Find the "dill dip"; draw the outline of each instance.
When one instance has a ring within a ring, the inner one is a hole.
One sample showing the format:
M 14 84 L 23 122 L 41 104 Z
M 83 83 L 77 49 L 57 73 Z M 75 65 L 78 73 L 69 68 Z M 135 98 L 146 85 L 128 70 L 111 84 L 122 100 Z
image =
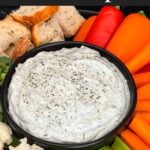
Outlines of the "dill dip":
M 97 139 L 105 135 L 116 127 L 124 118 L 128 110 L 130 97 L 127 81 L 122 74 L 113 63 L 109 62 L 106 58 L 102 57 L 98 52 L 82 45 L 80 48 L 75 47 L 73 48 L 64 48 L 60 50 L 51 52 L 44 51 L 28 59 L 23 63 L 18 65 L 10 83 L 8 91 L 9 111 L 15 122 L 23 129 L 32 135 L 33 135 L 44 140 L 60 143 L 78 143 L 92 141 Z

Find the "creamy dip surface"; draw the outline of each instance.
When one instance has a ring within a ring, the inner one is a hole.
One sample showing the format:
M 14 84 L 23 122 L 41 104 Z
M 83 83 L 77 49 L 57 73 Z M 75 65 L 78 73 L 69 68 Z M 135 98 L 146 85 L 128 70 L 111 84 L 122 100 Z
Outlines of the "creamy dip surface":
M 52 52 L 46 52 L 44 51 L 39 53 L 33 57 L 28 59 L 23 63 L 18 65 L 10 83 L 8 91 L 9 110 L 12 117 L 17 124 L 23 129 L 29 133 L 39 138 L 49 141 L 61 143 L 68 142 L 78 143 L 92 141 L 97 139 L 105 135 L 119 124 L 125 116 L 128 110 L 130 98 L 127 82 L 122 73 L 118 70 L 116 66 L 103 57 L 96 51 L 87 47 L 83 46 L 79 48 L 75 47 L 70 49 L 64 48 L 58 51 Z

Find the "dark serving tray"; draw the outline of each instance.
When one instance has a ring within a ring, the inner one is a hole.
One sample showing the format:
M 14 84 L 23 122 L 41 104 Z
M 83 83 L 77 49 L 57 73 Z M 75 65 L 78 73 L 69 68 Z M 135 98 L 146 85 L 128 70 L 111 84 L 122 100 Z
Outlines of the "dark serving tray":
M 127 15 L 133 12 L 137 12 L 141 10 L 143 10 L 146 15 L 146 16 L 150 18 L 150 6 L 143 7 L 141 6 L 136 7 L 138 6 L 133 7 L 135 6 L 122 6 L 120 7 L 122 11 L 123 11 L 125 15 Z M 93 6 L 89 7 L 85 6 L 79 7 L 77 5 L 77 8 L 81 14 L 82 15 L 86 18 L 87 18 L 93 15 L 97 15 L 99 10 L 100 10 L 101 7 L 99 6 Z M 8 14 L 12 11 L 18 8 L 20 6 L 9 6 L 11 7 L 0 6 L 0 20 L 2 19 Z M 68 40 L 72 40 L 72 38 L 68 38 L 70 39 L 66 39 Z M 22 137 L 17 137 L 20 138 Z M 30 144 L 30 141 L 29 142 Z
M 150 6 L 120 6 L 120 9 L 125 13 L 123 14 L 127 15 L 131 13 L 141 11 L 141 10 L 144 11 L 145 15 L 149 18 L 150 18 Z M 76 6 L 77 9 L 82 11 L 85 15 L 85 17 L 87 16 L 88 18 L 88 16 L 96 13 L 93 11 L 99 11 L 102 6 Z M 0 19 L 2 19 L 8 14 L 12 11 L 20 7 L 18 6 L 0 6 Z

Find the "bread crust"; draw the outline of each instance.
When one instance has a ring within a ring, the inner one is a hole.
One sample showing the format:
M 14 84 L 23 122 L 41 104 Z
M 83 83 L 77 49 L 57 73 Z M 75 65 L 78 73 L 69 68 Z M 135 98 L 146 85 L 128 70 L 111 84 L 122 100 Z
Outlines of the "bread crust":
M 31 33 L 29 29 L 20 23 L 17 22 L 11 19 L 8 19 L 0 21 L 0 52 L 3 52 L 7 50 L 10 46 L 15 44 L 21 37 L 25 37 L 25 36 L 29 38 L 30 40 L 31 38 Z
M 85 20 L 85 19 L 78 11 L 74 6 L 60 6 L 58 11 L 56 13 L 53 18 L 56 19 L 62 29 L 63 33 L 64 33 L 65 37 L 71 37 L 75 35 L 78 30 Z
M 34 25 L 31 32 L 32 39 L 35 45 L 38 46 L 42 44 L 54 42 L 59 41 L 63 41 L 64 39 L 64 35 L 62 30 L 57 21 L 53 18 L 50 19 L 44 22 Z M 39 34 L 40 29 L 42 26 L 46 27 L 44 28 L 48 27 L 47 31 L 46 29 L 43 31 L 42 29 L 42 33 L 44 33 L 46 31 L 48 34 L 49 32 L 49 37 L 45 38 L 47 39 L 42 39 L 40 33 Z
M 11 57 L 8 55 L 4 52 L 0 52 L 0 57 L 4 56 L 5 57 Z
M 31 34 L 32 38 L 33 41 L 36 46 L 40 45 L 41 41 L 39 36 L 37 34 L 39 26 L 39 24 L 37 24 L 33 26 Z
M 46 20 L 52 17 L 57 11 L 59 7 L 60 6 L 46 6 L 46 7 L 41 10 L 40 10 L 32 15 L 31 16 L 27 15 L 20 15 L 14 12 L 10 15 L 17 21 L 23 24 L 28 25 L 34 25 L 41 22 Z
M 24 37 L 20 39 L 15 45 L 12 49 L 11 52 L 12 50 L 12 59 L 15 60 L 24 54 L 26 53 L 24 52 L 26 52 L 34 47 L 30 40 L 26 37 Z

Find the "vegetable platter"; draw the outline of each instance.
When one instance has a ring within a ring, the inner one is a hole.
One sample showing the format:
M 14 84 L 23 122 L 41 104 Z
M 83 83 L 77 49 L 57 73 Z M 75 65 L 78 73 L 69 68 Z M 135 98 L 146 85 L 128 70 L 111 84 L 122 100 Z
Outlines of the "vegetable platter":
M 131 120 L 131 121 L 127 127 L 124 130 L 119 132 L 116 136 L 115 141 L 111 145 L 107 145 L 99 149 L 100 150 L 150 150 L 150 19 L 149 21 L 150 13 L 150 6 L 145 7 L 113 6 L 102 6 L 100 7 L 90 7 L 89 6 L 89 10 L 82 10 L 84 9 L 88 9 L 87 7 L 78 7 L 80 13 L 85 19 L 74 35 L 65 38 L 66 40 L 70 40 L 84 42 L 92 44 L 104 48 L 112 53 L 118 57 L 127 67 L 132 74 L 137 88 L 137 103 L 134 115 Z M 31 149 L 39 149 L 34 145 L 30 146 L 25 139 L 20 141 L 19 137 L 14 133 L 12 133 L 11 129 L 6 125 L 5 117 L 5 113 L 4 115 L 1 106 L 0 109 L 0 150 L 4 148 L 12 150 L 20 150 L 22 146 L 26 147 L 27 146 Z M 12 62 L 25 53 L 26 51 L 18 55 L 13 61 L 13 57 L 6 57 L 3 53 L 0 59 L 0 82 L 1 86 L 5 77 Z M 9 14 L 19 8 L 19 6 L 14 7 L 0 7 L 0 16 L 2 20 Z

